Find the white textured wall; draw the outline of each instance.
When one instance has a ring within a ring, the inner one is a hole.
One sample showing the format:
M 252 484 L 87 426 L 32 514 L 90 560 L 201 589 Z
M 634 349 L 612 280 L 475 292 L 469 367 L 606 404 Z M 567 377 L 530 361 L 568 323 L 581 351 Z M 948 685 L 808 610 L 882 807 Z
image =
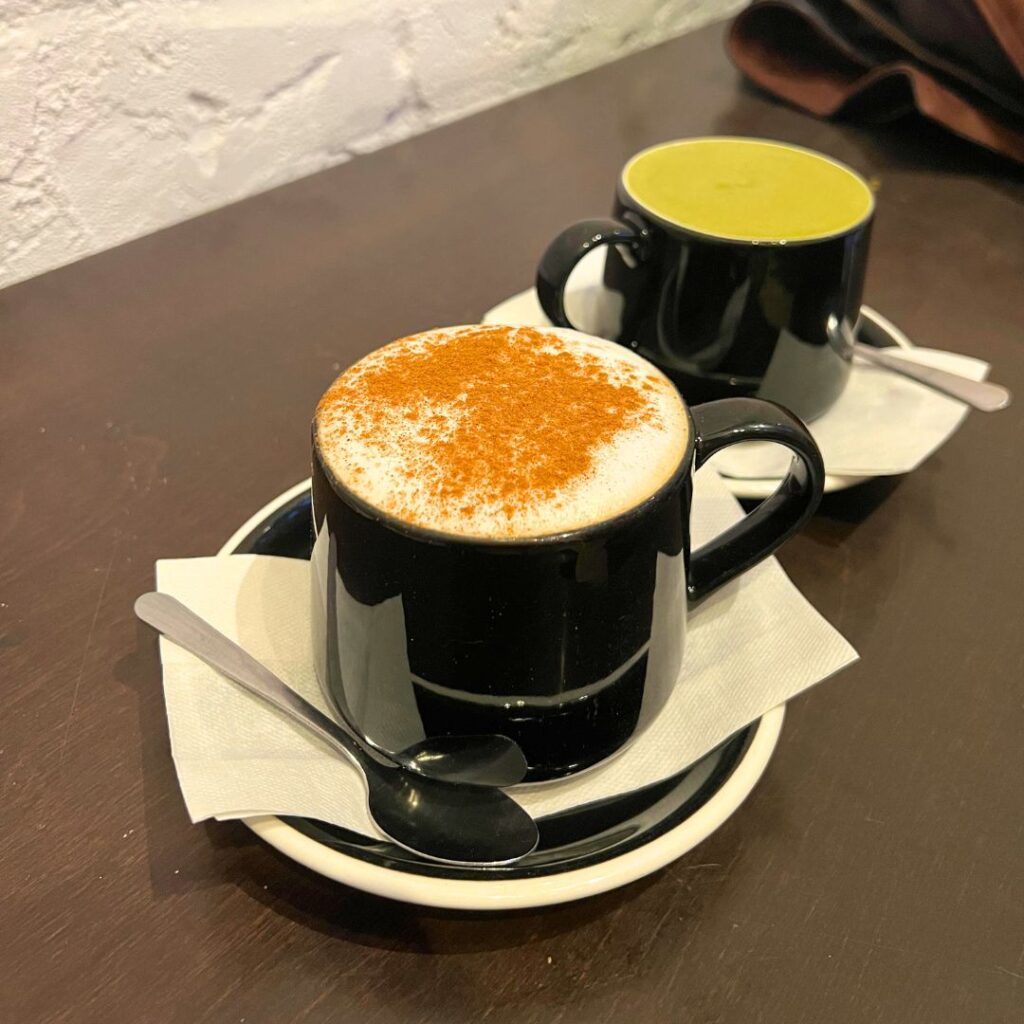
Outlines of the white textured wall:
M 736 9 L 744 0 L 0 0 L 0 286 L 304 175 L 662 40 Z

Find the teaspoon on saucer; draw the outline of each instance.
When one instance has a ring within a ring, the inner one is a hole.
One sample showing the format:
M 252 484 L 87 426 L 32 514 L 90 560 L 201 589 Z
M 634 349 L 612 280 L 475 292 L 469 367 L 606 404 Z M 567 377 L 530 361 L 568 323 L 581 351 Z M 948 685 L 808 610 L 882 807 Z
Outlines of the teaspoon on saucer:
M 347 758 L 360 771 L 365 784 L 369 814 L 382 833 L 398 845 L 428 859 L 456 865 L 483 866 L 512 863 L 533 851 L 539 841 L 536 823 L 520 805 L 499 789 L 439 780 L 397 766 L 361 747 L 346 730 L 306 701 L 258 661 L 178 601 L 166 594 L 146 593 L 136 600 L 135 611 L 139 618 L 249 692 L 265 700 Z
M 990 412 L 1004 409 L 1010 404 L 1012 396 L 1008 388 L 986 381 L 976 381 L 962 375 L 900 358 L 883 349 L 857 340 L 846 321 L 839 321 L 834 314 L 829 317 L 828 330 L 831 337 L 837 341 L 841 340 L 845 350 L 874 364 L 906 377 L 958 400 L 980 411 Z
M 1006 387 L 986 381 L 978 381 L 938 368 L 910 362 L 860 342 L 854 342 L 852 352 L 870 362 L 907 377 L 961 401 L 980 411 L 998 411 L 1010 405 L 1011 395 Z

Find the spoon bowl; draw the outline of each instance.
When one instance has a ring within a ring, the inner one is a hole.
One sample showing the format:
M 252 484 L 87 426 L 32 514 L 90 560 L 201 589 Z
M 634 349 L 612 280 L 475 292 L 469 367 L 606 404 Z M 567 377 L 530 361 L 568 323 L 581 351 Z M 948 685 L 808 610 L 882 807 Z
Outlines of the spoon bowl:
M 406 748 L 398 754 L 387 755 L 407 769 L 433 779 L 479 786 L 506 787 L 522 782 L 528 770 L 528 765 L 520 747 L 512 740 L 502 735 L 477 735 L 432 737 Z
M 535 850 L 539 837 L 536 823 L 520 805 L 499 788 L 459 783 L 433 778 L 400 767 L 369 748 L 364 748 L 340 725 L 302 698 L 262 664 L 174 598 L 164 594 L 146 593 L 135 601 L 136 616 L 252 694 L 268 702 L 346 758 L 358 769 L 365 785 L 369 814 L 382 833 L 396 844 L 427 859 L 460 866 L 486 866 L 512 863 Z

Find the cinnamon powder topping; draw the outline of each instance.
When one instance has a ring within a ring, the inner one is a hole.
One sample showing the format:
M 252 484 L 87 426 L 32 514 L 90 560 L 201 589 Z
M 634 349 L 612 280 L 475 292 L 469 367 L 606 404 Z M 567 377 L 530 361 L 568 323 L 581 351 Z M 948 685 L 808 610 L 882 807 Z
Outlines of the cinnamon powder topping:
M 653 367 L 619 346 L 578 335 L 573 338 L 528 328 L 485 326 L 442 330 L 404 338 L 368 356 L 341 375 L 321 399 L 316 414 L 318 443 L 334 473 L 350 488 L 372 504 L 411 523 L 463 534 L 502 537 L 563 531 L 608 516 L 608 508 L 650 495 L 677 465 L 686 441 L 686 416 L 671 384 Z M 668 457 L 650 459 L 651 445 L 665 449 Z M 623 465 L 621 459 L 630 453 L 640 465 Z M 629 478 L 638 476 L 641 487 L 629 486 Z

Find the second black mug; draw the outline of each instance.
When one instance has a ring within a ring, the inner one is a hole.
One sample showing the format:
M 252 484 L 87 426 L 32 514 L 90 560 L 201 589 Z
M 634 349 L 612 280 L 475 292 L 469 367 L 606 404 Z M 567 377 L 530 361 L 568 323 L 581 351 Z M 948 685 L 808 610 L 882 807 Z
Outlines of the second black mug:
M 612 217 L 582 220 L 563 230 L 548 247 L 537 268 L 536 289 L 544 312 L 555 326 L 571 327 L 563 300 L 569 275 L 580 259 L 596 247 L 609 246 L 603 285 L 622 296 L 621 325 L 614 339 L 630 347 L 662 369 L 691 404 L 728 396 L 757 396 L 778 402 L 809 422 L 826 411 L 840 395 L 848 380 L 852 355 L 850 342 L 861 304 L 874 202 L 869 185 L 851 169 L 825 156 L 797 147 L 758 139 L 706 138 L 664 143 L 635 155 L 619 177 Z

